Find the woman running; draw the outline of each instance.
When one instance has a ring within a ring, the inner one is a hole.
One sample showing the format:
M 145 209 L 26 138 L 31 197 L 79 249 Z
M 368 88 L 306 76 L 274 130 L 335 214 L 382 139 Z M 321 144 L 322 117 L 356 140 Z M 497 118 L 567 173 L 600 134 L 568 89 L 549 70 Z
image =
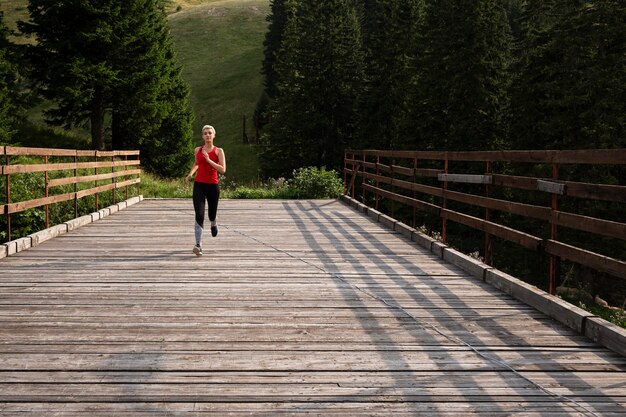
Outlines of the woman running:
M 202 237 L 204 228 L 205 208 L 205 201 L 208 201 L 208 209 L 209 219 L 211 223 L 211 233 L 214 238 L 218 232 L 216 220 L 218 202 L 220 192 L 219 188 L 218 173 L 223 175 L 226 171 L 226 163 L 223 149 L 218 147 L 213 144 L 216 134 L 215 129 L 209 125 L 205 125 L 202 129 L 202 135 L 205 145 L 195 148 L 195 162 L 186 178 L 187 181 L 191 180 L 193 174 L 197 172 L 194 183 L 193 194 L 193 202 L 195 214 L 195 235 L 196 243 L 192 251 L 198 256 L 202 256 Z

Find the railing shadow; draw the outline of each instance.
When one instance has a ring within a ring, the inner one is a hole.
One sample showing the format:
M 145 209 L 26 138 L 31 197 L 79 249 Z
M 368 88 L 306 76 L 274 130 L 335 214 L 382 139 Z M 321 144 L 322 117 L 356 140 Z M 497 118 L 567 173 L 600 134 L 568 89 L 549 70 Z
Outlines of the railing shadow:
M 460 316 L 468 312 L 481 318 L 472 322 L 504 346 L 515 346 L 533 348 L 529 342 L 498 323 L 497 318 L 483 316 L 447 287 L 445 283 L 431 279 L 420 279 L 420 284 L 441 295 L 438 304 L 431 301 L 428 295 L 419 290 L 404 276 L 409 275 L 426 275 L 424 271 L 409 258 L 402 255 L 393 255 L 391 249 L 373 233 L 364 229 L 349 217 L 338 211 L 328 214 L 313 204 L 307 209 L 302 202 L 296 202 L 297 212 L 287 204 L 283 206 L 294 220 L 309 246 L 316 253 L 324 253 L 325 249 L 316 237 L 314 232 L 320 233 L 328 239 L 335 239 L 337 243 L 336 249 L 343 249 L 344 243 L 336 237 L 351 243 L 353 247 L 368 254 L 369 258 L 386 277 L 397 283 L 414 302 L 421 308 L 439 313 L 438 317 L 428 319 L 438 327 L 444 328 L 446 332 L 450 332 L 449 323 L 453 322 L 458 329 L 455 335 L 470 345 L 480 348 L 484 347 L 484 341 L 455 316 L 451 315 L 446 311 L 456 311 Z M 559 403 L 564 400 L 551 397 L 537 387 L 523 381 L 521 386 L 510 386 L 506 379 L 502 379 L 503 383 L 518 392 L 519 398 L 531 401 L 538 395 Z M 427 332 L 411 333 L 419 344 L 434 347 L 428 352 L 434 360 L 442 354 L 437 348 L 444 347 L 439 338 Z M 398 351 L 378 350 L 382 360 L 391 367 L 397 367 L 399 363 L 407 365 Z M 373 346 L 394 345 L 392 335 L 386 335 L 386 328 L 380 323 L 377 327 L 379 338 L 371 340 Z M 343 285 L 341 274 L 332 273 L 346 299 L 354 303 L 356 288 Z M 342 260 L 347 261 L 357 270 L 360 268 L 364 271 L 368 268 L 346 250 L 338 250 Z M 473 282 L 489 295 L 505 298 L 512 303 L 517 302 L 485 284 Z M 327 257 L 319 257 L 325 271 L 339 270 L 339 265 Z M 549 369 L 559 369 L 563 367 L 554 359 L 554 355 L 543 355 L 542 359 Z M 358 315 L 363 328 L 377 322 L 375 315 Z M 394 302 L 394 296 L 380 286 L 375 293 L 383 299 Z M 568 381 L 586 389 L 594 389 L 580 379 L 569 374 Z M 506 362 L 506 358 L 501 357 L 492 346 L 486 354 L 498 361 Z M 572 404 L 562 404 L 563 411 L 572 411 Z M 361 302 L 358 307 L 363 313 L 369 310 Z M 445 300 L 449 310 L 441 308 L 441 300 Z M 315 222 L 321 217 L 329 226 Z M 536 390 L 536 394 L 528 394 L 528 387 Z M 563 327 L 558 329 L 567 334 L 572 332 Z M 316 230 L 311 230 L 307 225 L 317 224 Z M 401 271 L 391 263 L 403 265 Z M 485 390 L 483 400 L 491 397 Z M 424 329 L 429 329 L 420 322 L 416 324 Z M 464 396 L 468 401 L 472 401 L 473 396 Z M 538 415 L 551 415 L 552 410 Z M 398 322 L 406 325 L 406 321 L 398 318 Z M 368 273 L 362 272 L 360 277 L 365 277 Z M 375 282 L 375 275 L 368 276 Z M 414 292 L 405 290 L 414 287 Z M 509 371 L 500 367 L 500 371 Z M 372 252 L 371 247 L 377 248 Z M 406 239 L 403 235 L 400 239 Z

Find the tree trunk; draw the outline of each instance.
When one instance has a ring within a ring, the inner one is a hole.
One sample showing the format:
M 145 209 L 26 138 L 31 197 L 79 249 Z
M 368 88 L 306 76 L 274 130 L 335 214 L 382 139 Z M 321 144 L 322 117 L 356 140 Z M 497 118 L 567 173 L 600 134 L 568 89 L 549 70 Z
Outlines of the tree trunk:
M 91 129 L 92 147 L 96 150 L 105 150 L 104 129 L 104 118 L 105 114 L 104 103 L 104 98 L 101 90 L 97 88 L 92 102 L 91 121 Z
M 118 150 L 123 149 L 121 134 L 120 124 L 121 118 L 120 113 L 115 110 L 112 112 L 111 123 L 111 144 L 112 150 Z

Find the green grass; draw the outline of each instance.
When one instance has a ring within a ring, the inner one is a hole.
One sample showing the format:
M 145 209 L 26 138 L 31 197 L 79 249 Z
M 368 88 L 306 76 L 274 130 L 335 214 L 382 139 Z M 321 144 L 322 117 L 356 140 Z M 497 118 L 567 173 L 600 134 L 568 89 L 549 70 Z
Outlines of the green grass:
M 227 184 L 221 186 L 220 197 L 222 199 L 287 199 L 295 197 L 295 193 L 286 186 L 275 182 L 245 185 Z M 192 198 L 193 183 L 185 181 L 184 179 L 162 179 L 148 173 L 142 173 L 141 180 L 141 194 L 146 198 Z
M 146 172 L 142 172 L 141 177 L 141 182 L 140 186 L 141 194 L 146 198 L 191 198 L 192 194 L 192 184 L 182 179 L 163 179 Z
M 335 171 L 328 171 L 311 167 L 298 170 L 295 174 L 294 178 L 287 180 L 283 178 L 277 179 L 270 179 L 266 181 L 243 185 L 221 180 L 220 187 L 221 191 L 220 198 L 231 199 L 295 199 L 299 198 L 316 199 L 339 198 L 343 191 L 343 181 Z M 192 183 L 181 179 L 162 179 L 148 173 L 142 173 L 141 192 L 146 198 L 192 198 Z

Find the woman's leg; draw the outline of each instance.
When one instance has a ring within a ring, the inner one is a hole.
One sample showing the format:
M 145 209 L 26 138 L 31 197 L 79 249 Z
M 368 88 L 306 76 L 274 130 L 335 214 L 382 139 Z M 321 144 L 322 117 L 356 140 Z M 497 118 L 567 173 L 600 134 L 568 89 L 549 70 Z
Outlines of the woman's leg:
M 195 233 L 196 245 L 201 247 L 202 241 L 203 226 L 204 222 L 205 202 L 206 196 L 203 184 L 194 181 L 193 196 L 192 194 L 193 203 L 195 214 L 195 227 L 194 229 Z
M 208 209 L 209 219 L 211 222 L 211 232 L 212 236 L 216 236 L 218 231 L 216 221 L 217 210 L 219 199 L 220 190 L 218 184 L 210 184 L 208 191 L 207 199 L 209 207 Z

